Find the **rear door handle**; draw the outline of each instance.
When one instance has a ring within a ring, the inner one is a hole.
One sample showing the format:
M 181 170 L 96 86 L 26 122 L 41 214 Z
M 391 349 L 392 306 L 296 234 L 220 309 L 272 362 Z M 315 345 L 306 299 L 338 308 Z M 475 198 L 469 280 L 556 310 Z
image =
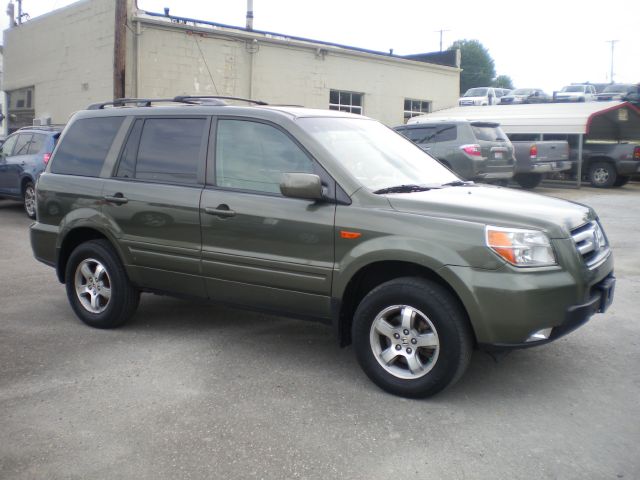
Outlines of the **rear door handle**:
M 111 203 L 118 205 L 126 204 L 128 202 L 128 198 L 124 197 L 122 193 L 116 193 L 115 195 L 111 196 L 110 195 L 106 195 L 103 197 L 106 202 Z
M 211 215 L 217 216 L 221 218 L 227 218 L 232 217 L 236 215 L 235 211 L 230 209 L 228 205 L 224 204 L 220 204 L 215 208 L 209 207 L 205 207 L 205 213 Z

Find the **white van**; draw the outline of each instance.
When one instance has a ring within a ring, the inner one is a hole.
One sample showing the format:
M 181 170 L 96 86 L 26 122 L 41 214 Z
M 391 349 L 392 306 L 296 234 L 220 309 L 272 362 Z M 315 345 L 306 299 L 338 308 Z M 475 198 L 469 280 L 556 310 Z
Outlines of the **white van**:
M 498 99 L 496 89 L 492 87 L 475 87 L 467 90 L 463 96 L 459 100 L 459 106 L 473 106 L 494 105 L 498 103 Z

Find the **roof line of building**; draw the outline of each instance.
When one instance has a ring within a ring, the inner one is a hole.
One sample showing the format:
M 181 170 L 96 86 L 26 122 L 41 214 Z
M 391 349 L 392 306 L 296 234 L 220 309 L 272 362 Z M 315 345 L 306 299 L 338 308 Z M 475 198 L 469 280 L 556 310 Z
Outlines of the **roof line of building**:
M 288 35 L 269 31 L 253 29 L 250 30 L 242 27 L 215 22 L 210 21 L 172 15 L 170 14 L 140 10 L 140 12 L 151 17 L 167 19 L 179 24 L 187 24 L 192 23 L 195 27 L 198 24 L 219 28 L 230 29 L 238 32 L 258 34 L 278 39 L 290 40 L 328 46 L 375 55 L 391 58 L 418 61 L 432 65 L 451 67 L 458 68 L 456 65 L 452 65 L 425 61 L 413 58 L 423 54 L 415 54 L 406 56 L 400 55 L 394 55 L 391 50 L 389 53 L 357 47 L 320 40 L 311 39 L 303 37 Z

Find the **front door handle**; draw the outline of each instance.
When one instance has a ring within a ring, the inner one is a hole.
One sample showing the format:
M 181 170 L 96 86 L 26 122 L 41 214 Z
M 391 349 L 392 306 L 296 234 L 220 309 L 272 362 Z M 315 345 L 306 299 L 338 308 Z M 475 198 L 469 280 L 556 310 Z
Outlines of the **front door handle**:
M 205 207 L 205 213 L 211 215 L 217 216 L 221 218 L 225 218 L 232 217 L 236 215 L 235 211 L 230 209 L 228 205 L 224 204 L 220 204 L 215 208 L 209 207 Z
M 106 202 L 118 205 L 126 204 L 128 202 L 128 198 L 124 197 L 125 196 L 121 193 L 117 193 L 112 196 L 108 195 L 106 195 L 103 197 Z

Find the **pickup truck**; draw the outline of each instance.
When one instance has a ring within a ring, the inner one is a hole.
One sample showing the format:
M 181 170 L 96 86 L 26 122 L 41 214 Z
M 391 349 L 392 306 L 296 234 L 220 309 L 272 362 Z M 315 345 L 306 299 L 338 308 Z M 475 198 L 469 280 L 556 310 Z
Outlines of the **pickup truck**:
M 628 183 L 632 176 L 640 174 L 640 144 L 636 143 L 595 140 L 584 140 L 582 146 L 582 153 L 583 162 L 581 172 L 582 179 L 588 181 L 593 187 L 600 188 L 620 187 Z M 579 139 L 578 135 L 570 134 L 544 134 L 545 140 L 567 140 L 570 148 L 570 159 L 572 163 L 572 167 L 569 173 L 574 177 L 577 173 L 578 147 Z
M 627 184 L 631 177 L 640 173 L 640 144 L 622 142 L 618 143 L 586 141 L 583 146 L 583 174 L 593 187 L 607 188 L 612 187 L 619 187 Z M 575 153 L 577 159 L 577 152 L 572 151 L 572 158 Z
M 567 141 L 541 141 L 534 138 L 529 139 L 517 134 L 512 134 L 510 138 L 514 148 L 514 153 L 516 161 L 513 180 L 519 184 L 522 188 L 528 189 L 532 189 L 539 185 L 546 174 L 560 172 L 570 170 L 574 162 L 569 160 L 569 146 Z

